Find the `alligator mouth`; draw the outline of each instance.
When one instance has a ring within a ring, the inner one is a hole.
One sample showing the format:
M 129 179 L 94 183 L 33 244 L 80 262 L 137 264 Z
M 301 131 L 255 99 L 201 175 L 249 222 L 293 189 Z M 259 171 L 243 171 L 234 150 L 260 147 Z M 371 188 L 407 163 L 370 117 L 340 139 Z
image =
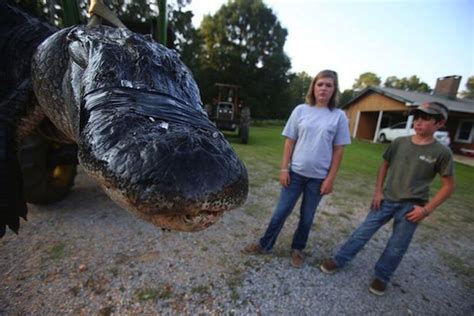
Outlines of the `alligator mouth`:
M 201 210 L 198 214 L 194 215 L 147 215 L 141 214 L 140 217 L 144 217 L 144 219 L 164 229 L 188 232 L 194 232 L 203 230 L 216 223 L 223 215 L 224 211 L 212 211 Z

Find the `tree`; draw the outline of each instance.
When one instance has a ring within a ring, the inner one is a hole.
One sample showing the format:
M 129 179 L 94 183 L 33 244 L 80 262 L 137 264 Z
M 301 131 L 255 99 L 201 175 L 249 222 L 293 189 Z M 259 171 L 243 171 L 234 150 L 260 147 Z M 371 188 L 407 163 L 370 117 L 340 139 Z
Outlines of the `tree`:
M 381 82 L 381 78 L 376 75 L 375 73 L 370 72 L 366 72 L 362 74 L 361 74 L 358 79 L 356 79 L 354 84 L 353 85 L 353 89 L 357 90 L 361 90 L 366 88 L 369 86 L 379 86 Z
M 139 24 L 145 24 L 149 23 L 150 27 L 143 27 L 138 31 L 151 31 L 151 22 L 157 19 L 158 15 L 158 0 L 136 0 L 132 1 L 126 0 L 103 0 L 106 5 L 123 21 L 133 30 Z M 63 3 L 71 1 L 77 1 L 80 12 L 79 13 L 82 19 L 82 23 L 87 23 L 87 12 L 91 0 L 7 0 L 8 2 L 17 6 L 35 16 L 44 18 L 56 26 L 63 27 Z M 183 11 L 184 7 L 189 4 L 191 0 L 173 0 L 168 2 L 168 18 L 171 28 L 175 33 L 175 44 L 179 45 L 183 38 L 189 38 L 188 33 L 193 29 L 191 21 L 192 15 L 192 11 Z
M 386 78 L 384 85 L 386 87 L 395 88 L 409 91 L 426 92 L 430 92 L 431 88 L 425 82 L 421 82 L 419 78 L 415 75 L 412 75 L 410 78 L 404 77 L 400 79 L 395 76 L 390 76 Z
M 388 77 L 387 77 L 384 83 L 384 86 L 390 88 L 399 88 L 399 83 L 400 79 L 395 76 L 390 76 Z
M 342 93 L 339 100 L 339 107 L 341 107 L 343 106 L 354 97 L 355 97 L 356 93 L 354 90 L 350 89 L 345 89 Z
M 281 115 L 278 116 L 281 118 L 288 118 L 291 111 L 295 106 L 304 102 L 307 91 L 312 81 L 312 77 L 307 73 L 303 71 L 298 73 L 289 75 L 289 82 L 287 90 L 289 97 L 289 101 L 286 106 L 281 108 Z
M 174 33 L 173 48 L 179 52 L 184 63 L 191 69 L 196 77 L 199 73 L 201 68 L 200 65 L 200 57 L 203 52 L 203 40 L 198 30 L 193 27 L 192 20 L 193 15 L 192 11 L 186 11 L 183 9 L 189 0 L 184 0 L 186 3 L 178 1 L 178 6 L 169 12 L 169 23 Z
M 429 92 L 430 88 L 429 87 L 426 83 L 420 81 L 420 79 L 415 75 L 412 76 L 408 78 L 402 78 L 402 80 L 406 79 L 406 85 L 405 89 L 411 91 L 425 92 Z
M 242 86 L 241 97 L 244 103 L 250 105 L 252 109 L 252 116 L 261 117 L 275 117 L 276 109 L 286 106 L 289 101 L 287 90 L 288 80 L 287 76 L 291 65 L 288 56 L 284 53 L 283 48 L 288 32 L 283 28 L 272 10 L 265 5 L 262 0 L 233 0 L 222 6 L 213 16 L 209 15 L 204 17 L 199 31 L 203 41 L 202 51 L 199 57 L 200 68 L 197 77 L 205 101 L 209 101 L 216 95 L 215 82 L 233 83 Z
M 461 92 L 461 96 L 466 99 L 469 99 L 474 100 L 474 76 L 470 76 L 467 80 L 465 87 L 467 89 Z

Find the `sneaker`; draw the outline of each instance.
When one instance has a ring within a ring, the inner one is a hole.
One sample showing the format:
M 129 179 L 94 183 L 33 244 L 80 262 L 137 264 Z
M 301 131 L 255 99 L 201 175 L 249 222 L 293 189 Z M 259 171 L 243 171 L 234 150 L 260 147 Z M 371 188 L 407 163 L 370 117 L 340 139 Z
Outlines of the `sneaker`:
M 338 269 L 336 262 L 332 259 L 325 259 L 320 266 L 320 270 L 325 273 L 327 274 L 331 274 L 335 273 Z
M 245 246 L 241 251 L 241 253 L 249 255 L 257 255 L 269 253 L 267 251 L 261 247 L 261 245 L 257 242 L 254 243 L 251 243 Z
M 293 249 L 291 254 L 291 258 L 290 263 L 293 267 L 297 268 L 301 268 L 304 265 L 305 255 L 302 250 Z
M 375 278 L 372 282 L 370 288 L 369 287 L 369 292 L 376 295 L 381 296 L 385 294 L 385 292 L 387 284 L 381 280 L 377 278 Z

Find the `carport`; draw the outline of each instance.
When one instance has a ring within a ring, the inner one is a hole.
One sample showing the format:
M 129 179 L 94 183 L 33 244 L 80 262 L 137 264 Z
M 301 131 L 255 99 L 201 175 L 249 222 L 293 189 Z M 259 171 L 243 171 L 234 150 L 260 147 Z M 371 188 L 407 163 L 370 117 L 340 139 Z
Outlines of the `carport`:
M 406 121 L 409 123 L 413 120 L 407 115 L 410 110 L 416 106 L 416 104 L 393 96 L 387 97 L 377 89 L 371 87 L 362 92 L 347 104 L 351 106 L 345 107 L 346 113 L 349 120 L 351 135 L 354 138 L 360 138 L 370 140 L 376 142 L 380 129 L 390 126 L 399 122 Z
M 395 124 L 403 121 L 407 121 L 406 128 L 407 132 L 413 121 L 413 116 L 409 115 L 407 117 L 406 111 L 357 111 L 356 113 L 355 122 L 352 131 L 352 137 L 370 140 L 376 143 L 379 133 L 379 131 L 383 128 L 391 126 Z

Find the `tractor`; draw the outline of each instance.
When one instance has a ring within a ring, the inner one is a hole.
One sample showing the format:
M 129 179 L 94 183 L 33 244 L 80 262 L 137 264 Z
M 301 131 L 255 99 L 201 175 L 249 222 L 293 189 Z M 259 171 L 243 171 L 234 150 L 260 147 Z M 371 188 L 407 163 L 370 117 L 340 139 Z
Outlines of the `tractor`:
M 247 106 L 243 106 L 238 94 L 240 86 L 231 84 L 217 83 L 215 85 L 218 89 L 218 96 L 213 100 L 212 104 L 206 104 L 206 111 L 208 114 L 210 120 L 214 122 L 219 129 L 226 131 L 234 131 L 238 130 L 238 135 L 243 144 L 247 144 L 249 137 L 250 113 L 250 108 Z

